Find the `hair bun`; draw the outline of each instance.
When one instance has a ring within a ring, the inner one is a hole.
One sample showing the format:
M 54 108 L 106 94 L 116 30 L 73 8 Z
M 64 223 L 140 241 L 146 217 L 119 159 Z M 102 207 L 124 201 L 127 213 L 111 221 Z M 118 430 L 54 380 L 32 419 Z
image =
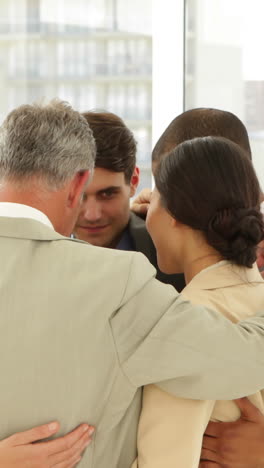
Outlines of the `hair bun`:
M 240 209 L 231 208 L 220 210 L 209 220 L 208 227 L 206 231 L 208 242 L 227 259 L 244 266 L 251 267 L 256 259 L 256 245 L 263 239 L 264 229 L 263 218 L 259 210 L 255 209 Z

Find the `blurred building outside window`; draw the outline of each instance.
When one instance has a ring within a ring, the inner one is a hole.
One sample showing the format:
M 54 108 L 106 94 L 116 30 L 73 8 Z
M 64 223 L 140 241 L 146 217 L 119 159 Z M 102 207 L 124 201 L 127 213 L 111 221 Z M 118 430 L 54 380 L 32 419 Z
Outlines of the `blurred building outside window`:
M 185 109 L 197 107 L 215 107 L 233 112 L 243 121 L 249 133 L 254 165 L 261 184 L 264 189 L 264 63 L 262 59 L 262 45 L 264 41 L 263 17 L 264 13 L 264 2 L 257 0 L 186 0 L 185 47 L 186 51 L 185 72 Z
M 0 0 L 0 120 L 2 121 L 8 112 L 18 105 L 55 97 L 69 101 L 72 106 L 81 112 L 94 109 L 114 112 L 124 119 L 129 128 L 133 131 L 138 142 L 138 163 L 141 169 L 141 187 L 150 186 L 151 182 L 150 161 L 152 138 L 152 0 L 135 0 L 131 1 L 118 0 Z

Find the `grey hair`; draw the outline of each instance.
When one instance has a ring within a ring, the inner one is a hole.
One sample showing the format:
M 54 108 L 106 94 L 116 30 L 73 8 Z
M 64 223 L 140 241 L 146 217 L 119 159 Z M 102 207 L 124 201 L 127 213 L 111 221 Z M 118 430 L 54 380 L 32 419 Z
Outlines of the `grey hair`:
M 52 189 L 60 188 L 78 172 L 93 169 L 96 152 L 96 146 L 92 133 L 86 120 L 80 113 L 74 110 L 68 103 L 55 99 L 45 105 L 40 103 L 29 105 L 23 105 L 10 112 L 0 128 L 0 182 L 11 180 L 19 184 L 30 182 L 33 176 L 42 180 Z

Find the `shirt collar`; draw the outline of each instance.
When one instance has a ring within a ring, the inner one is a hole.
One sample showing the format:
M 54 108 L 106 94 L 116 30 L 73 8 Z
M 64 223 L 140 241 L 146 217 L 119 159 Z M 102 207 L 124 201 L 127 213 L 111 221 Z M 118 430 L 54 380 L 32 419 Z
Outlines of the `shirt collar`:
M 26 218 L 35 220 L 40 222 L 44 224 L 54 230 L 54 228 L 51 222 L 47 216 L 41 211 L 37 209 L 27 205 L 15 203 L 5 202 L 0 202 L 0 217 L 21 218 Z

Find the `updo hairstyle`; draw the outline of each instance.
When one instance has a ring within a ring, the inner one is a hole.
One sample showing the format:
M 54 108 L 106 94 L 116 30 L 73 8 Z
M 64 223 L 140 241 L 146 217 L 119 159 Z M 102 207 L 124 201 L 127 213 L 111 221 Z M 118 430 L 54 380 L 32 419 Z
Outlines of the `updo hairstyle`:
M 252 164 L 245 152 L 236 144 L 226 139 L 218 137 L 205 137 L 186 141 L 175 148 L 169 155 L 162 159 L 155 174 L 156 187 L 160 194 L 162 204 L 172 216 L 180 222 L 194 229 L 202 231 L 209 245 L 219 252 L 223 258 L 241 266 L 251 267 L 256 259 L 256 246 L 263 239 L 264 229 L 263 218 L 260 212 L 260 186 Z

